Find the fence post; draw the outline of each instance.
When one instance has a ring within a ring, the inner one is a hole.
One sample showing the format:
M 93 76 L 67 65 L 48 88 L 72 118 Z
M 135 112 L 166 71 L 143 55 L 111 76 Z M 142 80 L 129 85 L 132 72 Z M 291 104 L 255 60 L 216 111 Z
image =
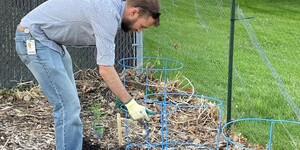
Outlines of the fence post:
M 138 58 L 136 64 L 136 66 L 142 66 L 143 64 L 143 58 L 142 60 L 143 56 L 143 33 L 141 32 L 135 32 L 136 38 L 135 36 L 136 40 L 135 38 L 136 42 L 135 44 L 136 48 L 136 57 Z
M 229 50 L 229 55 L 228 72 L 228 88 L 227 105 L 227 123 L 231 121 L 231 109 L 232 91 L 232 75 L 233 59 L 234 41 L 234 36 L 235 18 L 235 0 L 232 0 L 231 13 L 231 17 L 230 22 L 231 20 L 230 29 L 230 33 Z

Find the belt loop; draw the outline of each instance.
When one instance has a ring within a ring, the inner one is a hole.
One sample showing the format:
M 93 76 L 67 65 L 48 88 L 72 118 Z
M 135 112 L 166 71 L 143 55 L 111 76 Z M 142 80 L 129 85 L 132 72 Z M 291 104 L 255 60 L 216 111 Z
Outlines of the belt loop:
M 29 34 L 30 32 L 29 28 L 25 28 L 24 30 L 24 34 L 25 33 Z

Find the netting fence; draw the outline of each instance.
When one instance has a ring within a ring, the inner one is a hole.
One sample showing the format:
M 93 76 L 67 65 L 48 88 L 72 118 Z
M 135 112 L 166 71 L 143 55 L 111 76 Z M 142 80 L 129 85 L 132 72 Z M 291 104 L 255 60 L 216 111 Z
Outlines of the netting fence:
M 25 65 L 21 62 L 15 51 L 15 44 L 14 37 L 16 28 L 22 17 L 26 15 L 29 11 L 33 9 L 46 0 L 15 0 L 11 1 L 1 0 L 0 3 L 0 46 L 1 44 L 0 51 L 0 87 L 10 88 L 20 83 L 30 81 L 36 81 L 32 75 Z M 67 47 L 72 58 L 73 62 L 73 67 L 75 72 L 80 69 L 96 68 L 95 53 L 95 46 L 80 48 L 72 47 Z M 137 52 L 137 33 L 125 33 L 120 30 L 117 35 L 115 40 L 116 44 L 116 62 L 121 58 L 128 57 L 132 57 L 136 56 Z M 116 63 L 116 69 L 120 72 L 121 66 Z
M 300 120 L 299 116 L 300 110 L 299 91 L 300 83 L 298 67 L 299 63 L 298 59 L 300 55 L 299 46 L 299 30 L 298 26 L 300 17 L 299 12 L 299 7 L 300 3 L 295 1 L 283 2 L 277 1 L 271 4 L 268 0 L 263 0 L 259 1 L 237 1 L 236 9 L 235 22 L 234 55 L 233 67 L 232 116 L 233 120 L 240 118 L 267 118 L 289 120 Z M 194 85 L 196 93 L 207 95 L 224 100 L 225 106 L 227 105 L 228 83 L 228 69 L 229 47 L 231 4 L 232 0 L 165 0 L 160 2 L 162 3 L 162 25 L 144 33 L 144 56 L 157 56 L 175 59 L 185 64 L 185 66 L 180 72 L 184 74 Z M 276 141 L 273 140 L 272 149 L 299 149 L 299 144 L 293 144 L 299 142 L 299 133 L 295 131 L 295 127 L 285 126 L 284 131 L 280 130 L 276 130 Z M 269 125 L 254 126 L 242 124 L 235 131 L 243 134 L 251 141 L 255 143 L 262 143 L 263 147 L 267 147 L 268 140 L 262 140 L 261 133 L 269 134 L 268 130 Z M 289 137 L 280 139 L 280 135 L 284 137 L 289 134 Z M 255 129 L 255 133 L 248 130 Z

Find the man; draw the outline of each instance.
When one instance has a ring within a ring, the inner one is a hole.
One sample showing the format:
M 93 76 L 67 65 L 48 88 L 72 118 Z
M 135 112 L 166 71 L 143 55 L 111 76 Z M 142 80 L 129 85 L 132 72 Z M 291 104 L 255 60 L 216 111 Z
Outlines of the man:
M 125 89 L 114 67 L 115 57 L 114 51 L 115 47 L 114 41 L 118 28 L 122 28 L 125 32 L 132 31 L 140 32 L 144 29 L 159 25 L 160 8 L 157 0 L 78 0 L 48 0 L 27 14 L 21 21 L 16 30 L 16 50 L 21 59 L 30 70 L 37 80 L 43 92 L 49 101 L 53 106 L 53 112 L 55 127 L 56 150 L 78 150 L 82 148 L 82 123 L 80 117 L 80 103 L 78 98 L 74 79 L 71 59 L 69 54 L 64 45 L 96 45 L 97 51 L 97 63 L 99 67 L 99 73 L 112 91 L 126 106 L 130 115 L 134 119 L 144 119 L 149 120 L 149 114 L 153 114 L 153 112 L 138 104 Z

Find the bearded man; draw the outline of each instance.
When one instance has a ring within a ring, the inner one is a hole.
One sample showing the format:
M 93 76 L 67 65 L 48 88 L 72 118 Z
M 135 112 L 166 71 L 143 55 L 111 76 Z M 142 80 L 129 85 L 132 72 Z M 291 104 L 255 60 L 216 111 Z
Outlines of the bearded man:
M 158 26 L 160 21 L 160 8 L 157 0 L 59 0 L 48 0 L 27 14 L 21 21 L 16 30 L 16 50 L 19 56 L 32 73 L 38 82 L 44 94 L 53 107 L 53 115 L 55 128 L 56 150 L 78 150 L 82 149 L 83 128 L 79 113 L 81 109 L 73 74 L 72 61 L 68 52 L 64 45 L 78 45 L 83 46 L 96 45 L 97 53 L 96 61 L 99 68 L 99 73 L 113 93 L 124 103 L 127 108 L 129 113 L 134 120 L 141 119 L 149 120 L 149 115 L 154 113 L 143 106 L 138 104 L 125 88 L 120 79 L 114 67 L 115 57 L 115 37 L 119 28 L 126 32 L 133 31 L 140 32 L 144 29 L 154 26 Z

